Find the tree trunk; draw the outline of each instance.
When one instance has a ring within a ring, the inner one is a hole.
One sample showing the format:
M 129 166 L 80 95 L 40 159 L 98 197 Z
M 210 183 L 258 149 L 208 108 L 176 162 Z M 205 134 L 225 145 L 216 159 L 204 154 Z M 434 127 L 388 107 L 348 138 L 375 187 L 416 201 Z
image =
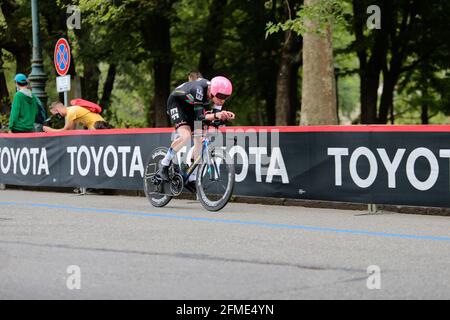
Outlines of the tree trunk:
M 67 28 L 67 23 L 66 25 L 67 17 L 66 8 L 60 7 L 56 1 L 40 1 L 39 6 L 40 10 L 40 14 L 44 17 L 45 21 L 42 25 L 46 27 L 46 33 L 42 33 L 42 37 L 41 44 L 44 51 L 53 59 L 54 52 L 54 48 L 56 43 L 59 38 L 63 38 L 68 39 Z M 80 37 L 80 30 L 74 29 L 75 33 L 77 37 Z M 71 71 L 69 67 L 69 74 L 73 75 Z M 85 26 L 83 24 L 83 29 L 85 29 Z
M 95 103 L 99 103 L 99 97 L 98 92 L 100 75 L 101 73 L 98 64 L 98 58 L 92 50 L 90 41 L 93 28 L 89 24 L 85 24 L 81 29 L 74 29 L 73 31 L 77 39 L 80 53 L 77 62 L 84 67 L 82 76 L 80 75 L 81 88 L 82 98 Z M 75 71 L 75 65 L 73 62 L 73 56 L 71 53 L 71 64 L 69 68 L 69 73 L 73 78 L 77 75 Z M 53 24 L 54 28 L 60 24 Z M 56 29 L 51 32 L 58 32 Z
M 363 32 L 367 15 L 366 11 L 367 7 L 361 0 L 353 0 L 353 11 L 354 19 L 353 26 L 356 38 L 355 45 L 360 65 L 359 69 L 360 83 L 360 92 L 361 124 L 370 124 L 377 123 L 377 114 L 378 90 L 380 79 L 380 74 L 386 59 L 388 34 L 387 27 L 389 20 L 388 16 L 392 13 L 392 5 L 390 1 L 384 2 L 380 2 L 381 12 L 383 13 L 381 16 L 382 28 L 379 30 L 371 30 L 375 35 L 375 40 L 371 46 L 369 39 L 365 37 Z M 369 57 L 368 52 L 371 53 Z
M 390 111 L 390 121 L 391 125 L 394 125 L 395 123 L 394 105 L 392 104 L 389 113 Z
M 155 14 L 149 13 L 146 18 L 141 28 L 141 31 L 143 35 L 145 48 L 150 51 L 153 58 L 154 92 L 154 95 L 147 113 L 147 123 L 153 127 L 165 127 L 169 126 L 169 119 L 166 110 L 167 99 L 170 93 L 170 80 L 173 61 L 171 48 L 170 27 L 170 21 L 168 17 L 157 12 Z M 168 13 L 172 8 L 166 7 L 164 12 Z
M 428 105 L 430 98 L 429 94 L 429 90 L 428 88 L 430 84 L 428 79 L 422 79 L 420 87 L 420 91 L 422 92 L 421 111 L 421 122 L 424 126 L 429 124 L 430 115 L 429 117 L 429 105 Z M 430 71 L 428 70 L 427 70 L 421 75 L 426 77 L 429 76 Z
M 403 7 L 402 18 L 400 23 L 397 22 L 397 14 L 395 14 L 391 6 L 389 6 L 386 15 L 390 22 L 390 23 L 387 29 L 388 31 L 391 45 L 391 58 L 389 64 L 385 60 L 385 65 L 383 69 L 383 80 L 384 78 L 383 90 L 381 98 L 379 115 L 378 119 L 378 123 L 386 125 L 388 112 L 394 108 L 393 102 L 394 90 L 402 71 L 403 64 L 405 60 L 406 54 L 409 48 L 409 39 L 415 35 L 411 31 L 416 19 L 414 5 L 410 6 Z
M 84 73 L 81 79 L 82 83 L 82 94 L 84 99 L 97 103 L 99 99 L 98 96 L 98 89 L 99 83 L 100 71 L 96 62 L 96 61 L 89 59 L 84 59 Z
M 392 72 L 385 72 L 383 79 L 383 89 L 380 104 L 379 115 L 377 123 L 382 124 L 387 124 L 388 116 L 389 111 L 393 108 L 393 102 L 394 92 L 395 86 L 397 82 L 398 75 L 392 74 Z
M 148 119 L 153 121 L 152 123 L 154 127 L 165 127 L 169 126 L 169 121 L 168 116 L 166 112 L 167 106 L 167 99 L 170 93 L 170 76 L 172 67 L 172 63 L 171 63 L 164 60 L 160 61 L 154 61 L 154 80 L 155 84 L 154 89 L 154 96 L 151 105 L 153 119 Z
M 299 68 L 302 62 L 299 62 L 298 65 L 292 65 L 292 69 L 296 71 L 291 71 L 291 76 L 289 84 L 290 88 L 290 114 L 289 121 L 286 123 L 289 125 L 297 125 L 300 123 L 297 119 L 298 112 L 300 109 L 301 104 L 299 95 L 298 91 L 300 87 L 299 80 Z M 299 51 L 300 58 L 302 53 Z
M 254 39 L 259 39 L 259 43 L 254 49 L 253 57 L 255 61 L 255 67 L 257 68 L 259 85 L 258 86 L 260 96 L 264 99 L 265 109 L 259 108 L 258 122 L 262 125 L 274 126 L 276 122 L 276 81 L 279 68 L 279 62 L 277 58 L 280 53 L 273 49 L 279 47 L 281 40 L 274 36 L 265 39 L 265 28 L 267 21 L 272 21 L 276 20 L 276 0 L 273 1 L 272 9 L 268 12 L 264 5 L 265 1 L 258 1 L 253 7 L 249 14 L 253 16 L 254 22 L 258 32 L 254 34 Z
M 31 71 L 31 47 L 27 46 L 22 46 L 16 48 L 13 53 L 15 55 L 16 59 L 16 73 L 22 73 L 28 76 L 28 75 Z
M 336 93 L 333 58 L 331 23 L 325 29 L 325 34 L 318 34 L 310 30 L 305 33 L 303 40 L 303 66 L 302 89 L 301 125 L 333 125 L 337 124 L 336 106 Z M 305 6 L 314 5 L 319 0 L 305 0 Z M 313 26 L 315 22 L 308 22 L 309 27 Z
M 107 114 L 111 103 L 111 97 L 115 79 L 116 73 L 116 65 L 114 64 L 110 64 L 108 69 L 107 76 L 105 82 L 103 86 L 102 97 L 99 104 Z
M 3 62 L 4 64 L 1 54 L 1 47 L 0 50 L 0 114 L 9 114 L 11 110 L 11 103 L 7 86 L 7 81 L 5 75 L 3 71 Z
M 285 35 L 285 42 L 282 49 L 281 58 L 277 80 L 276 105 L 276 126 L 296 125 L 296 112 L 299 106 L 298 96 L 297 92 L 298 88 L 298 71 L 300 64 L 300 57 L 301 39 L 293 31 L 287 31 Z
M 373 124 L 377 122 L 377 113 L 378 91 L 379 84 L 380 78 L 380 71 L 382 70 L 370 63 L 366 70 L 360 70 L 360 84 L 361 82 L 360 91 L 361 117 L 361 124 Z
M 421 123 L 424 125 L 428 125 L 429 123 L 428 106 L 427 104 L 423 104 L 421 108 Z
M 204 32 L 202 48 L 200 54 L 199 64 L 198 68 L 202 75 L 209 79 L 215 75 L 214 68 L 215 58 L 217 50 L 222 42 L 224 15 L 225 8 L 227 4 L 227 0 L 212 0 L 209 10 L 209 15 L 206 27 L 207 32 Z

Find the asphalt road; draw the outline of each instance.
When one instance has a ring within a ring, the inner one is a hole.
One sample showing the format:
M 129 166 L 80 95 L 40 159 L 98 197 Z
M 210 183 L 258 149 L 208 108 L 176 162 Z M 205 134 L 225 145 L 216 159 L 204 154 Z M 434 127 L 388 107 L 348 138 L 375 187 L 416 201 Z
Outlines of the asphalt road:
M 368 216 L 367 212 L 241 204 L 232 203 L 219 213 L 206 212 L 196 201 L 173 200 L 166 208 L 152 208 L 146 198 L 118 196 L 80 196 L 73 194 L 0 190 L 0 299 L 290 299 L 450 299 L 450 217 L 384 213 Z

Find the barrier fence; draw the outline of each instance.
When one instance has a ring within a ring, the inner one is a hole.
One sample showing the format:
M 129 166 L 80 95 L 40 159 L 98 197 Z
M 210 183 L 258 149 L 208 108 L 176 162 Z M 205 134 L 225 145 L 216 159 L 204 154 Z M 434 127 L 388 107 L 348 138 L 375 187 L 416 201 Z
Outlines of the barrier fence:
M 272 197 L 298 199 L 438 207 L 450 207 L 450 126 L 370 126 L 261 127 L 231 127 L 221 130 L 224 135 L 215 135 L 215 144 L 223 145 L 236 162 L 236 184 L 234 194 L 244 196 Z M 129 190 L 143 190 L 144 167 L 153 149 L 162 146 L 169 146 L 173 130 L 169 128 L 157 129 L 123 129 L 88 131 L 74 131 L 58 133 L 0 134 L 0 184 L 55 187 L 80 187 Z M 186 148 L 179 154 L 190 159 L 190 148 Z M 237 145 L 230 143 L 235 136 Z

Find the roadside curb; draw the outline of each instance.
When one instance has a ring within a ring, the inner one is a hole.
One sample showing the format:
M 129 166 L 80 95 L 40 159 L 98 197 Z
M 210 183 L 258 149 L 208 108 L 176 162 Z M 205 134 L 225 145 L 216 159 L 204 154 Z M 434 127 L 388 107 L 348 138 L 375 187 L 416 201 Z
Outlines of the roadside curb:
M 311 200 L 301 200 L 285 198 L 267 198 L 244 196 L 239 196 L 233 195 L 230 202 L 264 205 L 287 206 L 328 209 L 347 210 L 368 211 L 368 204 L 327 201 Z M 396 205 L 389 205 L 377 204 L 377 211 L 369 214 L 375 215 L 377 214 L 390 213 L 415 214 L 422 215 L 445 216 L 450 216 L 450 208 L 424 207 Z M 74 188 L 70 187 L 35 187 L 6 185 L 0 184 L 0 190 L 10 189 L 17 190 L 66 193 L 74 193 Z M 144 191 L 128 190 L 116 190 L 108 189 L 95 195 L 109 195 L 126 196 L 145 197 Z M 177 198 L 187 200 L 196 200 L 196 195 L 184 192 Z

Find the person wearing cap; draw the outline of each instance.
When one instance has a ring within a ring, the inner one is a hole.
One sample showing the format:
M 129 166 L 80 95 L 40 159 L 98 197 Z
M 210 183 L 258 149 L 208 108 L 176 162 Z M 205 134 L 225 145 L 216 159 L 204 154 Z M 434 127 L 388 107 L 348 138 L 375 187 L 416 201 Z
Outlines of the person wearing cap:
M 14 133 L 33 132 L 37 131 L 35 128 L 36 119 L 44 117 L 47 115 L 41 115 L 41 113 L 46 112 L 40 106 L 42 105 L 40 101 L 31 91 L 28 86 L 28 82 L 27 78 L 24 74 L 18 73 L 14 79 L 17 91 L 13 99 L 9 122 L 9 129 Z

